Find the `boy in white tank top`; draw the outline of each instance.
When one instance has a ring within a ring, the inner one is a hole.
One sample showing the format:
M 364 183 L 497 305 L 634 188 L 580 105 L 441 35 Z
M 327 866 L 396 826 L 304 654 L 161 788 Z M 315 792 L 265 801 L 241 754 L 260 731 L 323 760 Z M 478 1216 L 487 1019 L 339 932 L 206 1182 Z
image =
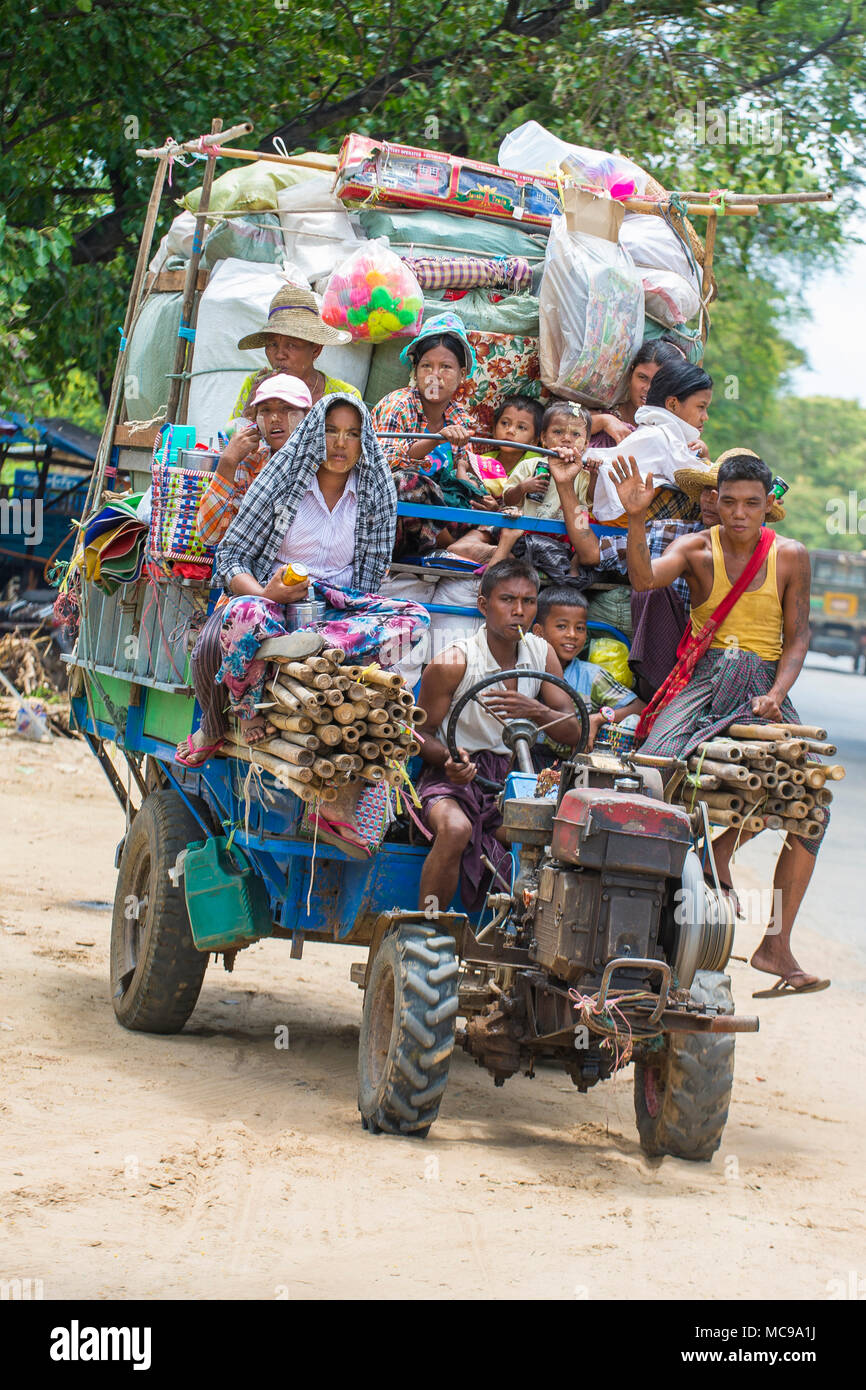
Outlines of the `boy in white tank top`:
M 427 765 L 418 785 L 426 820 L 435 837 L 421 877 L 420 906 L 424 909 L 447 911 L 460 883 L 464 907 L 471 912 L 483 904 L 490 876 L 481 859 L 486 855 L 509 882 L 510 874 L 500 868 L 508 854 L 496 835 L 502 823 L 497 794 L 481 788 L 475 781 L 477 774 L 502 783 L 512 759 L 502 739 L 502 721 L 522 716 L 542 725 L 560 716 L 555 725 L 557 740 L 573 747 L 580 737 L 580 724 L 567 693 L 536 676 L 518 677 L 490 687 L 463 709 L 457 731 L 459 761 L 452 760 L 444 739 L 450 713 L 459 698 L 487 674 L 520 667 L 561 677 L 561 666 L 549 643 L 530 632 L 537 610 L 538 575 L 525 561 L 509 558 L 485 570 L 477 603 L 486 623 L 473 637 L 461 639 L 436 657 L 424 671 L 418 702 L 428 715 L 422 757 Z

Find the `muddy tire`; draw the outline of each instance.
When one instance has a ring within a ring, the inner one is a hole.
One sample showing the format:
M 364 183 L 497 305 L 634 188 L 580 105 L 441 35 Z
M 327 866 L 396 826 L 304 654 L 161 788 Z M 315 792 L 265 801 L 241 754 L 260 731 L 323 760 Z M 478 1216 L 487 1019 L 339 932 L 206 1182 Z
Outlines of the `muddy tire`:
M 162 1034 L 178 1033 L 194 1010 L 208 963 L 208 955 L 194 948 L 181 878 L 176 887 L 169 875 L 180 853 L 192 841 L 202 839 L 204 833 L 174 790 L 158 791 L 148 795 L 128 831 L 120 862 L 111 931 L 110 973 L 113 1004 L 117 1019 L 126 1029 Z
M 404 923 L 384 938 L 373 962 L 364 1002 L 359 1045 L 359 1109 L 365 1130 L 425 1138 L 437 1115 L 446 1084 L 455 1037 L 458 967 L 453 938 L 421 923 Z
M 634 1093 L 636 1118 L 642 1150 L 649 1156 L 667 1155 L 695 1161 L 709 1161 L 719 1147 L 727 1119 L 733 1080 L 735 1035 L 719 1035 L 671 1033 L 667 1037 L 664 1049 L 635 1064 Z M 720 972 L 697 972 L 690 992 L 697 1002 L 714 1005 L 722 1013 L 734 1013 L 729 977 Z

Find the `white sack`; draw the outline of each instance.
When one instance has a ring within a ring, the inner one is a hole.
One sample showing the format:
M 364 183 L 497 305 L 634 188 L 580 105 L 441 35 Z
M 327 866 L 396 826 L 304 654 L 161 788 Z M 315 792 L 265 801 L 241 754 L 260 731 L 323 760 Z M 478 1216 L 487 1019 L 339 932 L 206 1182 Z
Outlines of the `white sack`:
M 239 351 L 237 344 L 243 337 L 261 330 L 266 323 L 269 306 L 274 296 L 285 284 L 285 278 L 274 265 L 228 258 L 219 262 L 212 272 L 199 304 L 189 403 L 189 424 L 195 426 L 199 440 L 216 439 L 218 430 L 225 428 L 244 380 L 249 374 L 268 366 L 264 349 Z M 364 390 L 372 353 L 369 344 L 324 347 L 316 360 L 317 368 Z
M 332 191 L 333 177 L 324 174 L 292 188 L 282 190 L 276 198 L 287 256 L 301 269 L 305 278 L 311 282 L 330 275 L 338 263 L 355 251 L 361 239 L 356 234 L 344 206 Z
M 675 327 L 684 324 L 697 315 L 700 308 L 700 297 L 689 280 L 671 271 L 645 268 L 640 268 L 645 296 L 645 308 L 648 315 L 668 327 Z
M 626 212 L 618 239 L 629 253 L 637 266 L 670 271 L 686 278 L 696 291 L 700 290 L 701 276 L 700 267 L 696 269 L 682 241 L 659 215 Z
M 191 254 L 196 220 L 192 212 L 184 211 L 174 218 L 168 232 L 162 239 L 156 253 L 150 262 L 148 269 L 153 273 L 160 273 L 169 257 L 178 256 L 188 260 Z

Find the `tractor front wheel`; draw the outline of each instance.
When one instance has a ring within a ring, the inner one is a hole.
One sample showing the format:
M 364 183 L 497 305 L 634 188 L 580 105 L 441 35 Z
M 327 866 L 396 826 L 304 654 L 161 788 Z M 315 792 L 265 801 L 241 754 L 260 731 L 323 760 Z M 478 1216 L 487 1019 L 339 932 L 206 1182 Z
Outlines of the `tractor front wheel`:
M 642 1150 L 650 1156 L 668 1155 L 696 1161 L 709 1161 L 720 1145 L 728 1113 L 732 1089 L 735 1037 L 731 1034 L 670 1034 L 666 1037 L 664 1047 L 635 1065 L 634 1082 L 635 1112 Z M 705 1005 L 713 1005 L 722 1013 L 734 1013 L 729 976 L 716 972 L 698 971 L 689 992 L 695 1000 Z
M 371 1131 L 425 1137 L 437 1116 L 447 1080 L 455 1038 L 455 1024 L 458 1007 L 457 979 L 459 970 L 453 938 L 415 921 L 402 923 L 384 938 L 375 956 L 365 994 L 359 1046 L 359 1106 L 363 1127 Z

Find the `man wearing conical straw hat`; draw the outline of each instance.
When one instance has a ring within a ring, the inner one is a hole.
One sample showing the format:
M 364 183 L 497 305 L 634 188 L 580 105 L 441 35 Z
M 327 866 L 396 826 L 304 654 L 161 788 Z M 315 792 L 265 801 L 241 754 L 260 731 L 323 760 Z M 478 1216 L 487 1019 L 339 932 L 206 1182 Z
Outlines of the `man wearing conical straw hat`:
M 639 592 L 662 588 L 684 578 L 691 596 L 691 625 L 679 647 L 677 665 L 642 715 L 638 731 L 644 754 L 687 758 L 700 744 L 737 723 L 800 723 L 788 693 L 800 673 L 809 643 L 810 568 L 807 550 L 798 542 L 778 536 L 764 524 L 772 503 L 772 475 L 765 462 L 745 450 L 720 461 L 717 479 L 720 524 L 674 541 L 660 558 L 651 559 L 646 537 L 645 514 L 654 494 L 652 476 L 643 479 L 634 460 L 614 462 L 615 488 L 628 519 L 627 559 L 630 582 Z M 778 976 L 778 983 L 756 997 L 780 997 L 825 989 L 829 983 L 801 969 L 789 944 L 796 915 L 810 879 L 827 823 L 823 817 L 814 839 L 787 832 L 787 850 L 779 855 L 774 878 L 775 914 L 750 962 L 755 969 Z M 728 829 L 713 842 L 720 879 L 731 894 L 730 861 L 736 842 L 750 835 Z
M 361 398 L 361 394 L 355 386 L 328 375 L 315 367 L 316 360 L 325 346 L 346 345 L 352 341 L 349 334 L 325 324 L 321 317 L 320 301 L 308 285 L 287 281 L 271 301 L 266 321 L 259 330 L 242 338 L 237 345 L 240 350 L 264 349 L 269 366 L 250 374 L 243 383 L 232 413 L 234 417 L 241 416 L 264 378 L 276 372 L 299 378 L 309 390 L 313 406 L 325 394 L 340 393 Z

